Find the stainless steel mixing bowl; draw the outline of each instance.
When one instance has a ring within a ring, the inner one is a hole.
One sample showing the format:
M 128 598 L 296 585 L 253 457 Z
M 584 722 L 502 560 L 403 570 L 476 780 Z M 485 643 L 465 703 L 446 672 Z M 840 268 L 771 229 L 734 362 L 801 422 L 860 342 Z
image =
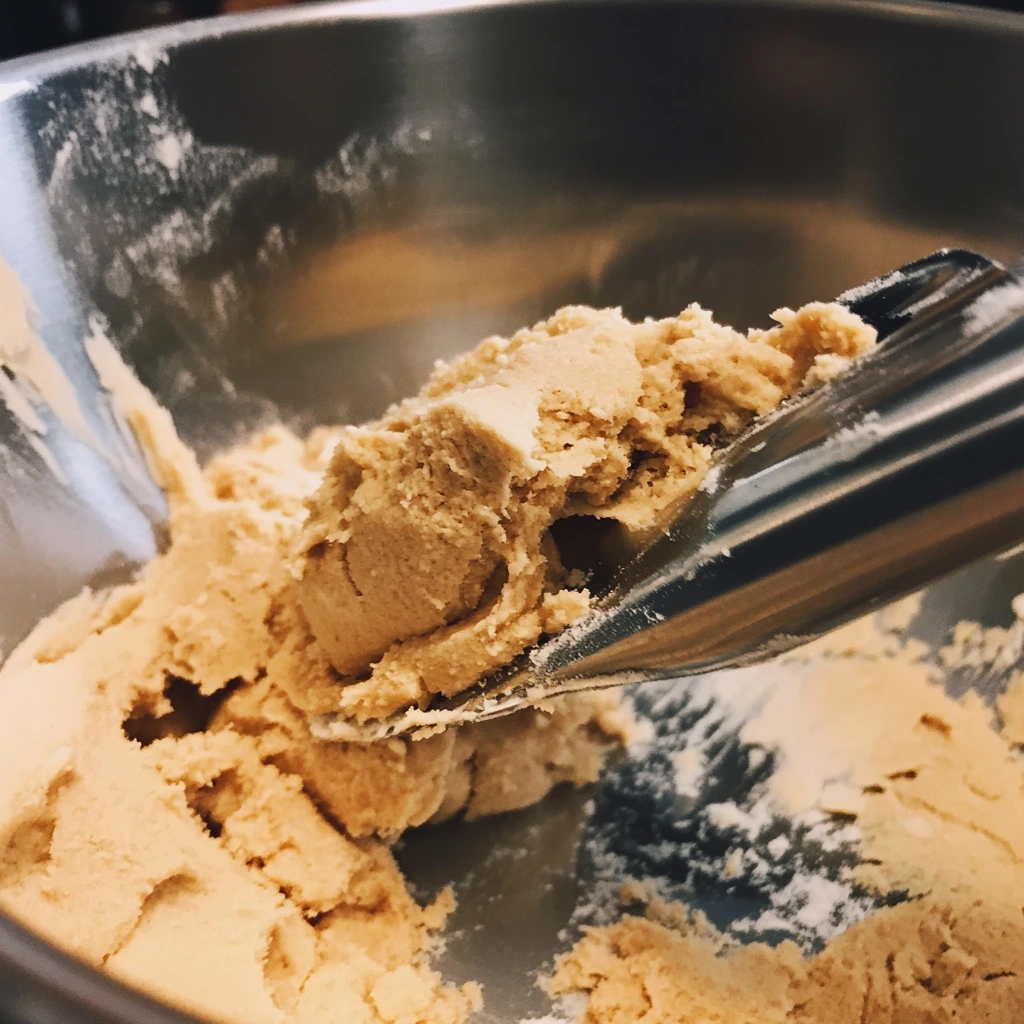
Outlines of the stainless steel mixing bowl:
M 0 68 L 0 253 L 25 282 L 40 313 L 40 332 L 76 383 L 94 430 L 109 435 L 103 395 L 82 353 L 82 337 L 103 329 L 174 415 L 182 434 L 205 455 L 275 417 L 297 426 L 371 416 L 418 385 L 435 359 L 455 353 L 489 332 L 514 328 L 571 301 L 621 305 L 633 316 L 670 314 L 696 299 L 740 327 L 763 322 L 774 306 L 827 296 L 943 245 L 967 246 L 1005 260 L 1024 250 L 1024 18 L 965 8 L 870 2 L 595 2 L 477 3 L 382 1 L 308 7 L 192 25 L 10 63 Z M 525 814 L 412 835 L 400 855 L 413 880 L 425 890 L 454 880 L 462 901 L 441 967 L 454 979 L 481 978 L 489 996 L 483 1020 L 515 1021 L 546 1006 L 530 977 L 566 939 L 558 937 L 594 869 L 576 847 L 586 799 L 627 801 L 638 829 L 656 813 L 614 774 L 595 793 L 561 793 Z M 154 489 L 102 465 L 55 420 L 46 439 L 68 480 L 59 483 L 0 406 L 0 646 L 6 652 L 38 619 L 85 584 L 121 578 L 160 544 L 161 499 Z M 0 1019 L 157 1022 L 182 1019 L 51 950 L 6 920 L 0 920 Z M 920 629 L 934 638 L 964 613 L 1002 621 L 1021 566 L 1012 560 L 976 568 L 931 592 Z

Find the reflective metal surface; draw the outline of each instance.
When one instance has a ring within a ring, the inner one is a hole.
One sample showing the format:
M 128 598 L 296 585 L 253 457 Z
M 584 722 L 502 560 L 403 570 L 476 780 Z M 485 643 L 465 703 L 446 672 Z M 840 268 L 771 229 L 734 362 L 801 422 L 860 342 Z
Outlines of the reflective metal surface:
M 1024 286 L 1001 266 L 975 253 L 945 250 L 853 289 L 839 300 L 876 329 L 880 345 L 835 382 L 789 401 L 724 447 L 689 503 L 664 519 L 661 536 L 636 553 L 616 528 L 582 538 L 591 589 L 600 598 L 593 612 L 463 693 L 377 721 L 357 723 L 338 715 L 318 716 L 313 729 L 327 737 L 368 742 L 416 730 L 425 724 L 487 721 L 566 693 L 684 677 L 768 661 L 986 556 L 996 555 L 1024 541 Z M 583 529 L 578 515 L 569 529 Z
M 103 437 L 111 428 L 80 340 L 95 327 L 108 333 L 204 456 L 276 416 L 294 425 L 371 416 L 419 385 L 432 364 L 491 332 L 513 329 L 568 301 L 621 304 L 631 316 L 668 315 L 696 299 L 739 327 L 765 323 L 771 308 L 830 295 L 949 244 L 1008 260 L 1024 250 L 1024 24 L 1013 16 L 897 4 L 607 2 L 599 3 L 331 5 L 196 25 L 10 64 L 0 69 L 0 253 L 25 282 L 39 311 L 41 333 L 78 386 L 86 416 Z M 514 819 L 408 838 L 403 863 L 426 888 L 453 877 L 463 898 L 442 967 L 454 978 L 480 977 L 494 994 L 483 1020 L 515 1021 L 546 1006 L 527 976 L 565 943 L 556 933 L 591 870 L 573 845 L 587 795 L 565 795 L 530 813 L 521 833 Z M 16 423 L 0 408 L 0 644 L 5 652 L 44 614 L 86 582 L 114 578 L 156 550 L 157 498 L 90 453 L 55 420 L 46 440 L 73 486 L 65 486 L 39 461 Z M 153 1021 L 170 1017 L 46 950 L 0 920 L 0 1017 L 13 1020 Z M 924 617 L 932 636 L 975 607 L 996 614 L 1020 577 L 1016 562 L 990 565 L 933 592 Z M 623 797 L 613 774 L 594 796 L 601 814 Z M 488 873 L 473 867 L 490 844 L 499 868 Z M 467 850 L 465 865 L 444 854 L 456 841 Z M 475 929 L 505 913 L 508 927 Z

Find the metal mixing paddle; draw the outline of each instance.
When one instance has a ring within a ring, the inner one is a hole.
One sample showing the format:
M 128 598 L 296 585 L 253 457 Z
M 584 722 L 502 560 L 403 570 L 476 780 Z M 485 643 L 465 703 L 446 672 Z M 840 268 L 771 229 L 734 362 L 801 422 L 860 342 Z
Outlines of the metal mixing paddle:
M 326 715 L 312 722 L 318 735 L 367 741 L 435 725 L 491 719 L 557 695 L 656 679 L 682 677 L 754 663 L 795 647 L 981 557 L 1002 551 L 1024 540 L 1024 285 L 1000 265 L 969 251 L 945 250 L 846 293 L 837 299 L 877 329 L 881 344 L 846 373 L 812 393 L 796 397 L 756 423 L 720 452 L 697 493 L 645 551 L 624 554 L 610 545 L 598 551 L 597 565 L 612 581 L 589 616 L 529 651 L 503 670 L 458 695 L 376 722 L 361 724 Z

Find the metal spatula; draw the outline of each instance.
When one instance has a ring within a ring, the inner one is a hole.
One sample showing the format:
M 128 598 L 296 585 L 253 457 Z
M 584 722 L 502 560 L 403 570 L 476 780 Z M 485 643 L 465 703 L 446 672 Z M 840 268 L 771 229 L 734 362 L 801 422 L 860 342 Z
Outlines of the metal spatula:
M 839 300 L 877 329 L 881 345 L 843 376 L 810 394 L 791 400 L 722 450 L 697 494 L 646 550 L 629 557 L 602 551 L 598 567 L 612 582 L 593 613 L 464 693 L 376 722 L 357 724 L 337 716 L 321 716 L 312 723 L 317 734 L 342 739 L 371 740 L 439 725 L 490 719 L 557 695 L 654 679 L 682 677 L 761 661 L 806 642 L 975 559 L 1007 549 L 1024 539 L 1024 287 L 1006 269 L 970 251 L 942 251 L 839 296 Z

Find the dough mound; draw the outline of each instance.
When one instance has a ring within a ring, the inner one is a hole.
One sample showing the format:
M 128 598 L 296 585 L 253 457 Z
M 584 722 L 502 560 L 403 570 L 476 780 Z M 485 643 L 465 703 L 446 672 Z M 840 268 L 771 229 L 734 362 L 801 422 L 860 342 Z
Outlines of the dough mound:
M 572 516 L 615 520 L 635 539 L 656 528 L 667 512 L 698 488 L 717 446 L 796 391 L 834 376 L 875 343 L 875 332 L 842 306 L 820 303 L 774 313 L 779 327 L 739 334 L 694 304 L 674 318 L 632 324 L 616 310 L 570 307 L 508 339 L 491 338 L 449 366 L 440 366 L 419 396 L 403 403 L 374 425 L 344 430 L 316 496 L 302 538 L 300 606 L 341 685 L 291 695 L 307 712 L 338 712 L 362 723 L 413 705 L 426 706 L 433 694 L 455 695 L 547 635 L 563 629 L 589 608 L 589 595 L 562 563 L 551 526 Z
M 423 908 L 409 894 L 388 845 L 405 828 L 463 813 L 470 817 L 516 809 L 541 799 L 555 784 L 592 782 L 625 721 L 611 697 L 565 699 L 549 714 L 537 711 L 416 742 L 397 740 L 370 746 L 321 742 L 310 735 L 305 716 L 289 698 L 318 667 L 317 655 L 291 599 L 290 554 L 337 431 L 318 431 L 305 443 L 277 427 L 213 461 L 202 473 L 178 439 L 165 430 L 158 455 L 172 481 L 171 547 L 147 567 L 139 581 L 101 595 L 84 592 L 39 625 L 0 670 L 5 713 L 0 733 L 0 907 L 64 949 L 171 1004 L 213 1020 L 308 1024 L 348 1020 L 362 1024 L 460 1024 L 481 1001 L 478 985 L 446 985 L 428 964 L 432 939 L 454 904 L 449 893 Z M 166 419 L 142 401 L 135 412 L 156 430 Z

